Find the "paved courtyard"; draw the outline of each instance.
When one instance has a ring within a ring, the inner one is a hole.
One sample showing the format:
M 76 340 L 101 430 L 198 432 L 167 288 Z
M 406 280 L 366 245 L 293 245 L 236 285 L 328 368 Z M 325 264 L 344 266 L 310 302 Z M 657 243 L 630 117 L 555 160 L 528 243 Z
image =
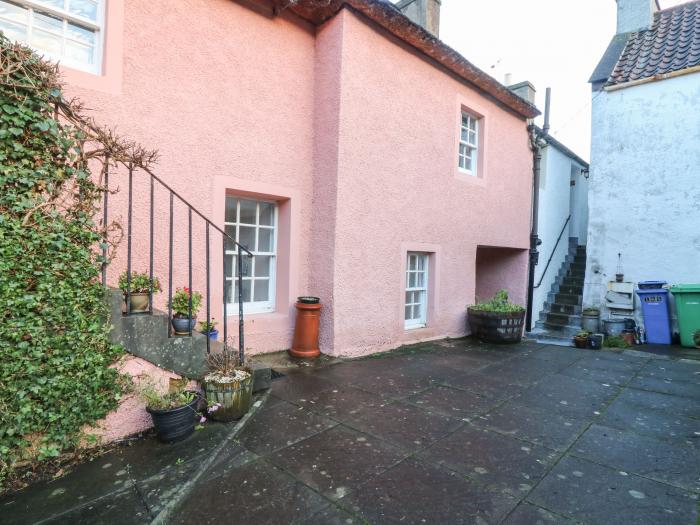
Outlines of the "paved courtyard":
M 581 350 L 526 343 L 514 346 L 485 345 L 466 339 L 419 345 L 382 357 L 289 371 L 284 378 L 274 381 L 270 398 L 233 442 L 229 443 L 183 500 L 174 516 L 174 523 L 325 524 L 460 524 L 464 523 L 547 524 L 696 524 L 700 491 L 700 362 L 668 360 L 656 354 Z M 112 491 L 99 497 L 83 494 L 82 504 L 75 500 L 90 488 L 75 488 L 80 469 L 65 479 L 33 488 L 10 501 L 0 502 L 0 509 L 13 523 L 25 513 L 25 523 L 148 523 L 169 503 L 178 486 L 190 479 L 228 427 L 210 424 L 190 441 L 169 447 L 144 442 L 83 467 L 83 478 L 92 477 L 91 486 L 116 484 Z M 119 487 L 118 470 L 134 481 Z M 76 508 L 60 510 L 71 497 Z

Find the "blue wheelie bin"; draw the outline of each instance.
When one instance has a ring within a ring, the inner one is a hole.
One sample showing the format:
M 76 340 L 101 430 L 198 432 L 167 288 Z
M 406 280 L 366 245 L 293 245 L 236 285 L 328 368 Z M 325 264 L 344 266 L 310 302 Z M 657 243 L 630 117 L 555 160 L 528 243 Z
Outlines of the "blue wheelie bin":
M 646 334 L 648 343 L 670 345 L 672 341 L 671 336 L 671 322 L 669 310 L 669 291 L 661 287 L 667 283 L 664 281 L 644 281 L 639 283 L 636 292 L 640 299 Z

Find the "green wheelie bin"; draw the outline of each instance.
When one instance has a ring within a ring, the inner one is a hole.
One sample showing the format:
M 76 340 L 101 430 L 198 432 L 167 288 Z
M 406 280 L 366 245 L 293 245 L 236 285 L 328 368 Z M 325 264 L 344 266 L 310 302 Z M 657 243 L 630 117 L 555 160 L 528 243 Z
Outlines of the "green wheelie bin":
M 700 330 L 700 284 L 679 284 L 671 287 L 671 291 L 674 297 L 676 306 L 681 341 L 681 345 L 685 347 L 695 347 L 693 336 L 694 332 Z

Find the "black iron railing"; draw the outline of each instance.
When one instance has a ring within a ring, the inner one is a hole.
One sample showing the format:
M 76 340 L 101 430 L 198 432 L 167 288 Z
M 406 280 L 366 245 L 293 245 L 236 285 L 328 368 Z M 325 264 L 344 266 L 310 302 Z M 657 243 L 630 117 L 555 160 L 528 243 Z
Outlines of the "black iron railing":
M 149 275 L 151 284 L 154 279 L 154 250 L 155 184 L 157 183 L 169 193 L 168 254 L 168 336 L 172 337 L 174 333 L 171 322 L 172 317 L 174 237 L 174 207 L 176 199 L 187 207 L 188 253 L 188 276 L 189 302 L 188 306 L 189 336 L 192 337 L 193 255 L 192 243 L 193 213 L 205 222 L 205 268 L 206 282 L 205 305 L 207 327 L 211 327 L 211 264 L 210 247 L 212 230 L 222 236 L 223 262 L 222 268 L 223 304 L 223 340 L 225 344 L 228 339 L 226 286 L 227 282 L 226 269 L 227 243 L 237 248 L 236 253 L 236 279 L 238 284 L 239 334 L 238 348 L 240 361 L 244 363 L 245 355 L 243 304 L 243 252 L 251 259 L 254 255 L 249 249 L 238 242 L 210 220 L 148 168 L 137 168 L 148 175 L 150 187 L 149 196 Z M 125 315 L 133 315 L 131 308 L 133 213 L 133 194 L 135 167 L 131 163 L 128 167 L 127 254 L 126 288 L 125 297 Z M 102 216 L 104 229 L 102 275 L 103 286 L 107 286 L 108 249 L 107 226 L 109 219 L 109 158 L 105 158 L 103 176 L 105 187 Z M 153 285 L 149 291 L 149 313 L 153 314 Z M 211 352 L 211 342 L 209 334 L 205 334 L 207 343 L 207 352 Z
M 533 288 L 537 289 L 541 286 L 543 281 L 554 255 L 568 224 L 569 224 L 571 217 L 569 214 L 565 222 L 549 257 L 545 267 L 540 277 L 538 284 Z

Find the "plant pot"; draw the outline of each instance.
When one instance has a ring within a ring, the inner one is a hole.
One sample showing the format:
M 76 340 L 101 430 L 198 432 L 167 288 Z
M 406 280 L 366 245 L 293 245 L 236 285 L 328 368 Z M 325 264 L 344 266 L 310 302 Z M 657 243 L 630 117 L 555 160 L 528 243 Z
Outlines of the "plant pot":
M 215 329 L 208 332 L 200 332 L 204 335 L 208 336 L 210 340 L 215 341 L 219 340 L 218 339 L 219 331 Z
M 630 346 L 634 346 L 635 342 L 635 335 L 634 331 L 629 331 L 625 330 L 622 334 L 622 337 L 626 344 Z
M 210 407 L 216 404 L 220 405 L 218 409 L 210 413 L 209 417 L 218 421 L 227 422 L 239 419 L 245 415 L 252 405 L 253 383 L 253 375 L 251 370 L 247 370 L 251 376 L 241 382 L 231 383 L 205 382 L 204 387 L 207 404 Z
M 302 301 L 307 299 L 312 300 L 318 298 L 300 298 L 295 305 L 297 312 L 292 348 L 288 351 L 292 357 L 309 359 L 318 357 L 320 355 L 319 340 L 319 329 L 321 305 L 317 302 Z
M 200 400 L 199 394 L 197 394 L 194 400 L 189 404 L 176 408 L 163 410 L 147 408 L 146 409 L 151 416 L 156 430 L 158 439 L 162 442 L 170 443 L 179 441 L 186 438 L 194 432 L 197 414 L 197 406 Z
M 620 336 L 625 328 L 625 319 L 609 319 L 607 320 L 603 320 L 603 326 L 605 335 L 612 336 Z
M 598 350 L 602 349 L 604 337 L 603 334 L 593 334 L 588 337 L 588 344 L 590 349 Z
M 574 344 L 576 348 L 582 349 L 586 349 L 588 346 L 588 342 L 589 338 L 590 337 L 587 336 L 583 337 L 573 337 Z
M 174 316 L 171 321 L 175 334 L 180 335 L 189 335 L 190 331 L 194 329 L 196 322 L 196 318 L 192 318 L 184 317 Z
M 509 343 L 518 343 L 522 338 L 525 314 L 525 311 L 508 313 L 498 312 L 487 312 L 475 310 L 468 308 L 468 321 L 471 333 L 483 341 L 487 342 L 500 344 Z
M 150 311 L 150 294 L 147 292 L 131 292 L 130 297 L 130 306 L 129 313 L 142 313 Z M 125 293 L 124 297 L 125 305 L 125 310 L 126 312 L 127 300 L 127 296 Z
M 591 310 L 588 311 L 584 310 L 582 314 L 582 329 L 590 333 L 596 333 L 600 330 L 600 326 L 599 312 Z

